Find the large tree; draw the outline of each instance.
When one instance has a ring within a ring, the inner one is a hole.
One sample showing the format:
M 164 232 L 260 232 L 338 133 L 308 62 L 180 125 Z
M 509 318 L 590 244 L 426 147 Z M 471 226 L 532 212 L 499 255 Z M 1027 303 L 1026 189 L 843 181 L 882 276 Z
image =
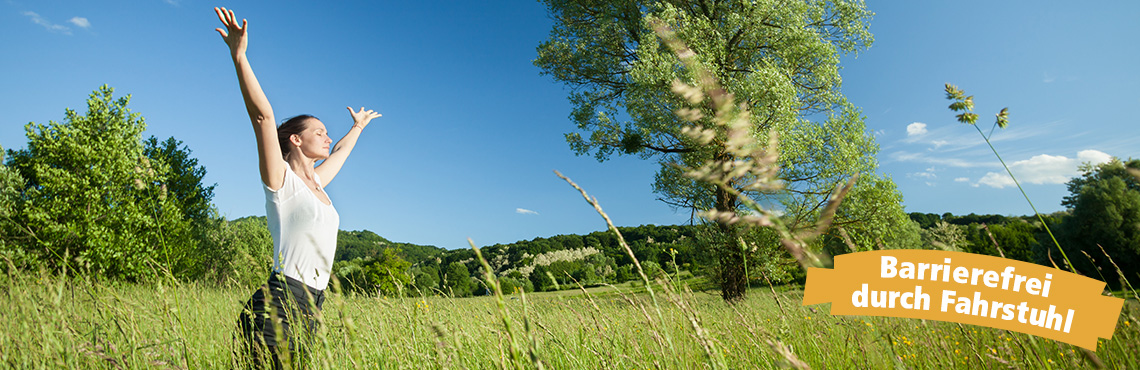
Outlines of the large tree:
M 206 172 L 205 167 L 198 164 L 198 160 L 192 156 L 192 150 L 174 137 L 170 137 L 160 142 L 156 137 L 152 136 L 144 142 L 144 154 L 149 160 L 159 162 L 170 168 L 164 183 L 169 194 L 182 211 L 185 218 L 200 226 L 210 220 L 213 209 L 212 200 L 216 184 L 206 186 L 203 182 Z
M 195 243 L 190 234 L 190 225 L 167 185 L 170 175 L 170 166 L 162 161 L 151 160 L 145 155 L 141 135 L 145 127 L 143 117 L 127 108 L 130 96 L 113 99 L 113 89 L 104 85 L 89 96 L 86 115 L 67 108 L 63 122 L 31 123 L 26 126 L 28 145 L 26 149 L 8 152 L 7 165 L 23 178 L 16 214 L 11 216 L 18 225 L 16 242 L 36 258 L 55 268 L 85 269 L 114 278 L 138 280 L 160 273 L 163 265 L 175 274 L 187 273 L 195 262 Z
M 36 262 L 34 256 L 29 255 L 23 246 L 25 240 L 30 239 L 30 235 L 19 221 L 22 205 L 22 194 L 25 182 L 18 172 L 1 163 L 0 164 L 0 257 L 13 264 L 13 266 L 26 267 Z M 7 270 L 8 264 L 0 265 L 0 270 Z M 0 162 L 3 162 L 2 148 L 0 148 Z
M 1140 160 L 1119 161 L 1115 160 L 1094 166 L 1086 164 L 1081 167 L 1082 175 L 1073 179 L 1067 183 L 1070 194 L 1062 203 L 1071 210 L 1071 215 L 1062 220 L 1060 241 L 1074 267 L 1090 277 L 1104 278 L 1108 284 L 1118 288 L 1122 279 L 1127 279 L 1134 285 L 1140 285 L 1140 211 L 1140 182 L 1127 169 L 1140 169 Z M 1063 263 L 1055 246 L 1045 253 L 1038 253 L 1037 258 L 1045 264 L 1049 258 L 1059 264 Z M 1118 273 L 1117 266 L 1123 274 Z
M 674 113 L 686 105 L 685 99 L 672 91 L 673 81 L 694 82 L 693 70 L 682 67 L 678 57 L 652 32 L 651 19 L 658 19 L 675 31 L 676 37 L 694 52 L 696 63 L 712 74 L 748 111 L 755 135 L 779 134 L 779 176 L 786 185 L 779 193 L 752 193 L 748 196 L 783 207 L 793 227 L 813 226 L 833 189 L 855 173 L 864 174 L 836 215 L 835 224 L 862 250 L 900 237 L 888 225 L 905 221 L 893 181 L 875 174 L 877 146 L 863 124 L 860 112 L 848 103 L 840 90 L 839 55 L 864 49 L 873 41 L 866 24 L 872 15 L 861 1 L 823 0 L 715 1 L 710 0 L 608 1 L 584 0 L 544 0 L 555 22 L 549 39 L 540 45 L 535 63 L 544 73 L 570 86 L 571 118 L 578 130 L 565 135 L 572 149 L 579 154 L 592 154 L 601 161 L 616 153 L 657 159 L 661 166 L 653 186 L 664 202 L 676 207 L 736 212 L 742 204 L 729 190 L 683 176 L 686 168 L 696 168 L 707 162 L 730 162 L 733 158 L 721 139 L 703 143 L 681 132 L 695 123 Z M 739 246 L 727 245 L 712 248 L 721 268 L 717 273 L 725 300 L 742 298 L 747 277 L 742 275 L 744 257 Z M 715 116 L 712 106 L 699 107 L 705 118 Z

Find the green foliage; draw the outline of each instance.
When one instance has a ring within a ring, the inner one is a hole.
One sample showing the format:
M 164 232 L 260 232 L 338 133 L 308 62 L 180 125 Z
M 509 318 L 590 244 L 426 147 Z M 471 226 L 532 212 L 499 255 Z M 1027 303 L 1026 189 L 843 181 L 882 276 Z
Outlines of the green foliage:
M 845 234 L 858 251 L 864 251 L 882 248 L 897 249 L 916 249 L 921 247 L 918 225 L 912 225 L 902 206 L 902 197 L 892 180 L 874 174 L 860 176 L 855 186 L 847 195 L 837 210 L 833 221 L 833 225 L 824 239 L 833 253 L 850 248 L 843 240 Z
M 891 234 L 894 237 L 883 240 L 884 246 L 890 246 L 887 248 L 908 249 L 921 249 L 923 245 L 921 234 L 922 230 L 918 223 L 908 219 L 903 219 L 898 221 L 896 232 Z
M 339 230 L 337 238 L 337 248 L 334 260 L 339 261 L 352 260 L 362 258 L 377 257 L 382 254 L 383 250 L 391 247 L 392 243 L 386 239 L 368 230 L 358 231 L 349 231 Z
M 839 54 L 855 52 L 870 45 L 872 38 L 866 26 L 871 14 L 862 2 L 828 1 L 754 2 L 545 0 L 555 23 L 549 39 L 540 45 L 535 63 L 544 73 L 572 88 L 569 99 L 573 107 L 570 117 L 579 129 L 565 136 L 572 149 L 579 154 L 592 154 L 601 162 L 616 153 L 657 159 L 661 166 L 655 177 L 654 188 L 670 206 L 735 213 L 743 204 L 727 189 L 720 189 L 712 183 L 685 175 L 685 168 L 698 168 L 712 161 L 729 161 L 735 156 L 724 130 L 710 123 L 723 115 L 715 103 L 689 107 L 688 103 L 703 101 L 701 90 L 685 92 L 674 88 L 676 80 L 686 84 L 698 79 L 696 70 L 708 71 L 747 112 L 749 131 L 763 142 L 770 134 L 779 137 L 779 176 L 787 190 L 775 192 L 742 188 L 749 180 L 728 182 L 751 198 L 770 204 L 782 204 L 793 229 L 813 225 L 832 191 L 855 173 L 873 174 L 878 146 L 863 124 L 862 114 L 847 102 L 840 89 Z M 846 202 L 836 222 L 850 225 L 849 236 L 867 250 L 878 240 L 914 240 L 913 235 L 895 235 L 891 225 L 906 217 L 898 204 L 901 198 L 891 179 L 871 176 L 857 185 L 853 200 Z M 681 52 L 691 59 L 687 65 L 650 30 L 651 20 L 660 20 L 687 49 Z M 704 250 L 720 256 L 715 261 L 741 269 L 740 258 L 732 256 L 739 247 L 727 245 Z M 694 128 L 710 130 L 701 138 L 684 133 Z M 735 284 L 726 279 L 721 286 L 736 292 Z M 808 118 L 825 117 L 821 123 Z M 893 207 L 875 207 L 893 202 Z
M 918 223 L 919 227 L 924 229 L 932 227 L 938 222 L 942 220 L 941 216 L 936 214 L 930 213 L 923 213 L 913 212 L 908 214 L 911 220 Z
M 272 257 L 273 242 L 264 216 L 250 217 L 228 220 L 220 218 L 210 218 L 201 241 L 199 270 L 201 279 L 219 285 L 232 285 L 244 287 L 255 287 L 265 282 L 272 266 Z
M 529 280 L 531 281 L 534 291 L 539 292 L 555 290 L 556 288 L 556 280 L 552 279 L 552 275 L 548 270 L 547 265 L 537 265 L 529 276 Z
M 445 293 L 455 297 L 467 297 L 472 296 L 476 289 L 476 284 L 471 277 L 468 269 L 465 264 L 458 262 L 452 262 L 448 264 L 443 281 L 444 284 L 443 289 Z
M 632 265 L 622 265 L 617 268 L 615 272 L 615 282 L 619 283 L 623 283 L 635 279 L 635 274 L 632 270 L 634 266 Z
M 667 275 L 666 271 L 661 267 L 661 265 L 653 261 L 645 261 L 641 263 L 642 267 L 646 274 L 651 280 L 656 279 L 664 279 Z
M 556 21 L 549 40 L 541 44 L 535 64 L 547 74 L 575 89 L 570 98 L 574 108 L 571 118 L 582 132 L 566 134 L 572 148 L 580 154 L 592 153 L 601 161 L 617 150 L 647 158 L 657 156 L 662 166 L 655 179 L 654 189 L 671 205 L 703 210 L 717 205 L 714 186 L 684 177 L 677 164 L 691 168 L 724 154 L 723 142 L 700 143 L 680 132 L 692 124 L 673 114 L 684 102 L 670 90 L 674 80 L 690 81 L 694 77 L 679 66 L 679 59 L 649 31 L 646 19 L 653 18 L 664 20 L 697 55 L 698 62 L 720 79 L 723 85 L 750 109 L 758 133 L 774 128 L 781 140 L 781 178 L 790 183 L 792 191 L 781 196 L 792 215 L 806 215 L 819 209 L 819 197 L 826 197 L 837 183 L 854 173 L 874 171 L 873 157 L 878 148 L 864 128 L 861 115 L 846 102 L 839 90 L 838 53 L 858 51 L 872 42 L 865 23 L 870 14 L 861 3 L 793 2 L 714 3 L 653 1 L 600 3 L 587 1 L 545 1 Z M 813 124 L 798 115 L 825 112 L 830 119 Z
M 30 255 L 23 246 L 31 236 L 23 227 L 19 220 L 21 213 L 22 198 L 21 193 L 25 187 L 25 182 L 20 174 L 0 162 L 0 258 L 12 263 L 12 267 L 27 269 L 32 269 L 38 262 L 34 255 Z M 2 263 L 0 267 L 0 271 L 7 271 L 9 267 L 7 263 Z
M 967 241 L 963 227 L 951 224 L 944 221 L 939 221 L 932 227 L 922 232 L 923 245 L 930 249 L 937 249 L 949 251 L 961 251 L 966 247 Z
M 1042 234 L 1046 244 L 1049 244 L 1048 240 L 1040 226 L 1022 220 L 1019 220 L 987 227 L 993 235 L 994 240 L 985 240 L 991 244 L 996 241 L 1006 258 L 1029 262 L 1034 262 L 1034 250 L 1038 250 L 1041 243 L 1038 240 L 1037 234 Z M 986 254 L 994 254 L 990 252 Z
M 384 248 L 378 255 L 344 261 L 339 261 L 334 263 L 333 269 L 342 281 L 342 286 L 351 291 L 384 296 L 400 296 L 404 294 L 406 287 L 412 284 L 413 277 L 410 273 L 411 263 L 401 258 L 393 248 Z
M 922 228 L 922 248 L 937 248 L 1003 257 L 1022 261 L 1048 264 L 1045 245 L 1052 243 L 1045 229 L 1035 216 L 1019 216 L 1015 217 L 989 214 L 980 215 L 973 213 L 961 216 L 945 213 L 941 215 L 930 213 L 911 213 L 909 218 Z M 1054 224 L 1059 223 L 1058 215 L 1042 216 L 1046 221 Z
M 1113 286 L 1119 286 L 1123 278 L 1135 285 L 1140 284 L 1140 181 L 1127 172 L 1127 168 L 1140 168 L 1140 160 L 1130 160 L 1126 162 L 1115 160 L 1095 166 L 1083 166 L 1081 176 L 1070 181 L 1068 186 L 1071 193 L 1064 202 L 1071 210 L 1071 216 L 1063 218 L 1060 239 L 1075 268 L 1088 276 L 1100 277 Z M 1123 271 L 1123 276 L 1117 272 L 1113 262 Z M 1057 250 L 1049 248 L 1055 258 Z
M 989 225 L 1002 224 L 1017 220 L 1016 218 L 999 215 L 987 214 L 989 215 L 979 215 L 972 213 L 962 216 L 955 216 L 948 213 L 943 215 L 942 220 L 948 223 L 963 226 L 973 224 L 985 224 Z
M 191 156 L 192 151 L 180 141 L 172 137 L 160 143 L 156 137 L 152 136 L 144 142 L 144 154 L 151 162 L 160 163 L 170 169 L 163 183 L 168 195 L 183 213 L 184 218 L 196 224 L 201 224 L 210 219 L 213 208 L 211 203 L 216 185 L 205 186 L 202 182 L 206 174 L 206 169 L 198 164 L 197 159 Z
M 1081 191 L 1087 186 L 1094 185 L 1113 178 L 1123 180 L 1125 187 L 1129 190 L 1133 190 L 1140 191 L 1140 183 L 1134 175 L 1129 173 L 1129 169 L 1135 169 L 1140 168 L 1140 160 L 1136 159 L 1131 159 L 1126 162 L 1116 159 L 1095 166 L 1087 163 L 1080 165 L 1081 175 L 1072 179 L 1066 183 L 1067 190 L 1071 193 L 1068 196 L 1064 197 L 1061 204 L 1070 210 L 1075 209 L 1079 200 Z
M 584 267 L 580 261 L 556 261 L 546 266 L 546 272 L 550 273 L 557 281 L 559 286 L 566 288 L 572 288 L 576 287 L 575 280 L 585 276 L 583 271 Z
M 425 266 L 416 266 L 411 268 L 410 273 L 412 280 L 412 286 L 409 293 L 417 296 L 426 295 L 434 295 L 439 291 L 440 281 L 438 268 L 434 265 L 429 265 Z
M 515 294 L 521 292 L 529 293 L 534 291 L 533 285 L 530 280 L 510 277 L 501 277 L 499 280 L 503 294 Z
M 408 261 L 430 261 L 444 253 L 442 248 L 405 243 L 392 242 L 369 230 L 355 231 L 349 231 L 339 230 L 337 240 L 337 249 L 334 261 L 340 261 L 351 260 L 361 258 L 378 258 L 387 249 L 395 249 L 400 257 Z
M 26 125 L 27 149 L 9 152 L 7 165 L 25 180 L 15 218 L 23 233 L 16 240 L 31 254 L 54 269 L 85 270 L 116 279 L 140 280 L 157 275 L 163 266 L 176 276 L 186 276 L 194 269 L 196 246 L 192 236 L 191 225 L 180 205 L 170 194 L 168 183 L 171 176 L 171 164 L 148 159 L 140 136 L 145 127 L 144 118 L 126 108 L 130 97 L 112 98 L 112 88 L 104 86 L 89 95 L 87 112 L 84 116 L 71 109 L 65 110 L 65 121 Z
M 616 276 L 616 263 L 614 259 L 602 253 L 598 253 L 586 257 L 584 269 L 583 274 L 592 276 L 592 278 L 583 280 L 583 285 L 594 285 L 613 280 Z

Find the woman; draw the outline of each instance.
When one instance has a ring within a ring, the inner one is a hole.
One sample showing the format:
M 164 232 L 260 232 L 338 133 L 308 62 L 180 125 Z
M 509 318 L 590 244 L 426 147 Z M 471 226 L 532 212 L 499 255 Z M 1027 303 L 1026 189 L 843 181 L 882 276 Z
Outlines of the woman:
M 273 270 L 267 284 L 257 291 L 246 305 L 240 318 L 242 333 L 254 364 L 259 366 L 266 358 L 278 369 L 286 362 L 302 365 L 304 348 L 316 327 L 316 316 L 321 309 L 335 254 L 339 217 L 324 189 L 340 170 L 362 131 L 371 120 L 382 115 L 370 110 L 348 108 L 354 122 L 348 133 L 329 151 L 331 142 L 324 124 L 313 116 L 305 115 L 290 118 L 278 127 L 271 107 L 254 74 L 246 56 L 247 41 L 247 22 L 243 19 L 240 27 L 232 10 L 214 8 L 225 28 L 216 29 L 229 47 L 236 70 L 241 91 L 256 137 L 261 179 L 265 187 L 268 227 L 273 239 Z M 302 330 L 294 330 L 299 324 Z

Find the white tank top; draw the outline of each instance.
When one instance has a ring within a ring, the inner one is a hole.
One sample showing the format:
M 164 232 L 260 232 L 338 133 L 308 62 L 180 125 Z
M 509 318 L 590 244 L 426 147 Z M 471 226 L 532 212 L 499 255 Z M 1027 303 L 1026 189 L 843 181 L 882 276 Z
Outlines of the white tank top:
M 333 206 L 324 204 L 307 186 L 301 178 L 293 172 L 289 165 L 285 164 L 286 171 L 282 187 L 275 191 L 265 187 L 268 228 L 274 241 L 273 256 L 273 270 L 303 282 L 313 289 L 323 290 L 327 287 L 335 255 L 339 220 L 339 215 Z M 319 177 L 314 173 L 314 180 L 320 183 Z

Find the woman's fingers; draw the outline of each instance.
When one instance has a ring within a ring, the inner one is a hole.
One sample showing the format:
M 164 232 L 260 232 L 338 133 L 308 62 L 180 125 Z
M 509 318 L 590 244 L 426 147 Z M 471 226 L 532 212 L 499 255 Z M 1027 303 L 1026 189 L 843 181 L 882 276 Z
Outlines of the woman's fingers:
M 223 38 L 227 38 L 228 36 L 227 32 L 221 28 L 216 28 L 216 30 Z
M 354 109 L 350 106 L 346 107 L 350 112 L 354 119 L 359 118 L 373 119 L 381 116 L 381 114 L 373 110 L 367 110 L 366 111 L 364 107 L 360 107 L 359 110 Z
M 243 19 L 242 21 L 242 25 L 238 26 L 237 20 L 233 10 L 227 9 L 223 7 L 221 8 L 215 7 L 215 10 L 220 20 L 228 29 L 237 30 L 242 30 L 246 28 L 247 24 L 247 20 Z
M 220 21 L 228 28 L 236 27 L 236 20 L 232 10 L 229 10 L 225 8 L 221 8 L 215 7 L 215 11 L 218 16 Z

